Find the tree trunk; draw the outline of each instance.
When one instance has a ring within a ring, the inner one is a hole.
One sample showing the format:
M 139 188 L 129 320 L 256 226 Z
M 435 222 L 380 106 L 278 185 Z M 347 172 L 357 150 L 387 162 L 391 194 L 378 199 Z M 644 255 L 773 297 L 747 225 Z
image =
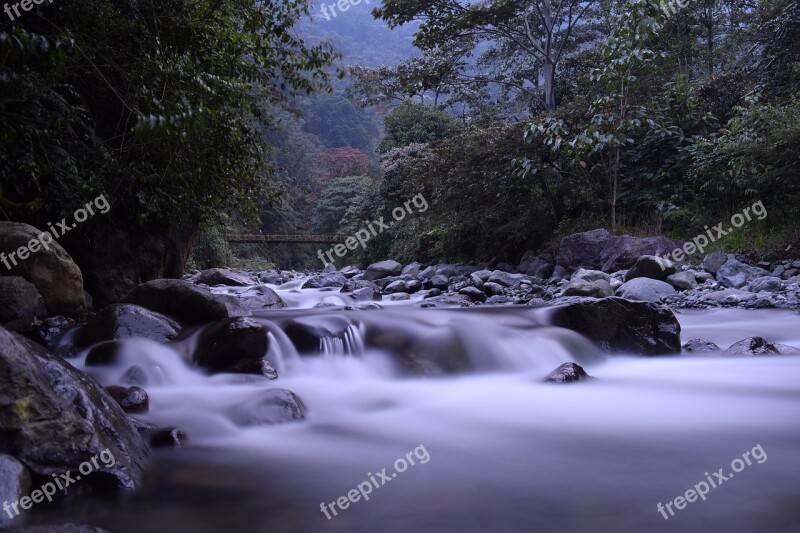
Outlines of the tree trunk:
M 555 110 L 555 90 L 554 86 L 555 74 L 555 68 L 556 66 L 554 62 L 548 60 L 545 62 L 543 71 L 544 79 L 544 104 L 546 110 Z

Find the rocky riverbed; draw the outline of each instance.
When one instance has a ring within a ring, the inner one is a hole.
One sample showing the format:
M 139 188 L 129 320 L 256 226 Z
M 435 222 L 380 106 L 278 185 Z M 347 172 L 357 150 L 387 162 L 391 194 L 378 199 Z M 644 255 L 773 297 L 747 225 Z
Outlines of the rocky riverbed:
M 47 292 L 52 283 L 39 283 L 42 267 L 0 276 L 0 459 L 0 501 L 17 501 L 56 473 L 72 470 L 105 448 L 116 458 L 115 464 L 96 470 L 72 491 L 57 496 L 45 509 L 69 508 L 76 498 L 140 492 L 154 451 L 182 449 L 236 431 L 298 423 L 320 415 L 319 399 L 297 377 L 320 364 L 320 355 L 371 375 L 427 379 L 526 369 L 540 385 L 598 381 L 592 366 L 612 355 L 710 357 L 775 356 L 779 358 L 800 354 L 797 342 L 756 326 L 732 338 L 681 337 L 680 313 L 716 309 L 794 312 L 800 307 L 800 261 L 790 259 L 752 265 L 743 257 L 713 252 L 695 266 L 674 264 L 659 257 L 676 244 L 662 238 L 616 238 L 598 230 L 565 238 L 556 256 L 526 254 L 519 265 L 406 264 L 387 259 L 361 268 L 328 266 L 321 272 L 276 271 L 250 272 L 216 269 L 190 273 L 181 280 L 153 280 L 134 288 L 121 302 L 89 312 L 92 300 L 74 287 L 62 290 L 56 301 Z M 176 415 L 186 397 L 175 403 L 175 385 L 224 395 L 206 407 L 215 417 L 207 420 L 195 409 L 188 418 Z M 18 525 L 38 515 L 0 517 L 0 525 Z M 52 270 L 69 256 L 40 261 Z

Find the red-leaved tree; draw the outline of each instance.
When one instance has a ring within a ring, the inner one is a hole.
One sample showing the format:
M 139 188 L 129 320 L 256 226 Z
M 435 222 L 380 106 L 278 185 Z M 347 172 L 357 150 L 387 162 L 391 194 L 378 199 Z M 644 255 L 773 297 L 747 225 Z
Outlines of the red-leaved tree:
M 331 179 L 352 176 L 361 176 L 367 174 L 371 165 L 371 161 L 369 157 L 361 151 L 355 148 L 349 147 L 340 147 L 326 150 L 319 155 L 317 163 L 321 173 L 321 179 L 326 181 Z

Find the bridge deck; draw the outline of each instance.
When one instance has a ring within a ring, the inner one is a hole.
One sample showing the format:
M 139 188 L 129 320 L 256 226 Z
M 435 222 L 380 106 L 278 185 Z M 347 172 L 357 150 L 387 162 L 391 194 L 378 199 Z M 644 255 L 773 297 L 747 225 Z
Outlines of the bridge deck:
M 340 243 L 345 241 L 346 236 L 331 234 L 225 234 L 225 240 L 230 243 L 289 243 L 293 244 L 310 243 Z

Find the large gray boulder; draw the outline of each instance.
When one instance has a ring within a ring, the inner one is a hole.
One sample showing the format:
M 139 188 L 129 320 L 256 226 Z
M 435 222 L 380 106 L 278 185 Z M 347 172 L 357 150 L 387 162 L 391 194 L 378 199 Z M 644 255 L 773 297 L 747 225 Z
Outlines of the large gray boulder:
M 690 271 L 682 271 L 668 276 L 665 281 L 678 290 L 689 290 L 694 288 L 698 285 L 694 274 Z
M 754 280 L 763 277 L 770 276 L 770 272 L 761 268 L 743 263 L 734 258 L 729 258 L 720 268 L 716 275 L 717 281 L 726 287 L 739 289 L 745 286 Z
M 587 337 L 606 351 L 612 353 L 631 353 L 643 355 L 655 355 L 681 352 L 680 331 L 680 325 L 672 311 L 664 307 L 645 302 L 637 302 L 613 297 L 601 299 L 583 300 L 555 308 L 550 313 L 550 320 L 553 325 L 573 330 Z
M 608 243 L 612 236 L 606 229 L 597 229 L 567 236 L 562 239 L 556 256 L 556 264 L 561 266 L 570 272 L 580 267 L 598 270 L 602 266 L 600 257 L 601 253 Z
M 612 296 L 614 293 L 608 281 L 600 279 L 593 281 L 589 281 L 581 278 L 570 281 L 564 288 L 562 296 L 582 296 L 600 298 Z
M 102 310 L 77 332 L 74 338 L 75 343 L 80 347 L 86 347 L 101 341 L 131 338 L 145 338 L 160 343 L 164 343 L 175 339 L 181 328 L 180 324 L 172 318 L 133 304 L 114 304 Z
M 728 260 L 731 256 L 721 251 L 715 251 L 706 256 L 703 261 L 703 268 L 710 273 L 716 275 L 719 270 Z
M 220 371 L 233 367 L 245 360 L 260 360 L 266 355 L 268 347 L 267 329 L 261 324 L 250 318 L 238 317 L 223 320 L 207 327 L 199 336 L 193 358 L 194 364 L 215 371 Z
M 648 278 L 636 278 L 626 282 L 617 289 L 616 296 L 630 300 L 657 303 L 661 300 L 662 296 L 676 293 L 676 290 L 669 284 L 665 282 Z
M 0 276 L 0 324 L 4 324 L 18 320 L 32 321 L 34 319 L 44 319 L 47 315 L 44 301 L 33 284 L 18 276 Z
M 643 238 L 624 235 L 610 238 L 600 255 L 601 269 L 606 272 L 614 272 L 631 268 L 641 256 L 647 255 L 656 256 L 663 256 L 669 254 L 678 247 L 677 243 L 665 237 L 657 236 Z
M 375 263 L 369 265 L 369 266 L 363 276 L 363 279 L 373 281 L 391 276 L 397 276 L 401 274 L 403 268 L 401 264 L 393 260 L 387 260 Z
M 23 223 L 0 221 L 0 251 L 8 256 L 15 253 L 13 260 L 8 257 L 8 270 L 5 263 L 0 268 L 2 274 L 22 277 L 34 285 L 44 300 L 49 316 L 61 315 L 77 319 L 86 313 L 83 279 L 81 272 L 68 253 L 56 241 L 47 242 L 47 238 L 39 240 L 40 235 L 51 236 L 50 234 Z M 24 259 L 19 258 L 20 249 L 24 249 L 24 254 L 30 254 Z M 43 248 L 42 241 L 48 246 Z M 37 251 L 30 253 L 28 249 Z
M 63 360 L 48 353 L 45 349 L 22 337 L 0 328 L 0 431 L 0 453 L 10 454 L 26 466 L 29 471 L 38 476 L 49 478 L 51 474 L 70 470 L 77 471 L 80 464 L 108 449 L 115 461 L 111 466 L 103 462 L 96 471 L 80 482 L 89 486 L 116 487 L 123 490 L 133 490 L 141 485 L 148 450 L 142 439 L 121 408 L 98 383 Z
M 187 281 L 172 279 L 160 279 L 150 281 L 134 289 L 122 302 L 126 303 L 135 304 L 190 324 L 200 324 L 237 316 L 246 316 L 250 314 L 235 298 L 222 295 L 215 295 Z

